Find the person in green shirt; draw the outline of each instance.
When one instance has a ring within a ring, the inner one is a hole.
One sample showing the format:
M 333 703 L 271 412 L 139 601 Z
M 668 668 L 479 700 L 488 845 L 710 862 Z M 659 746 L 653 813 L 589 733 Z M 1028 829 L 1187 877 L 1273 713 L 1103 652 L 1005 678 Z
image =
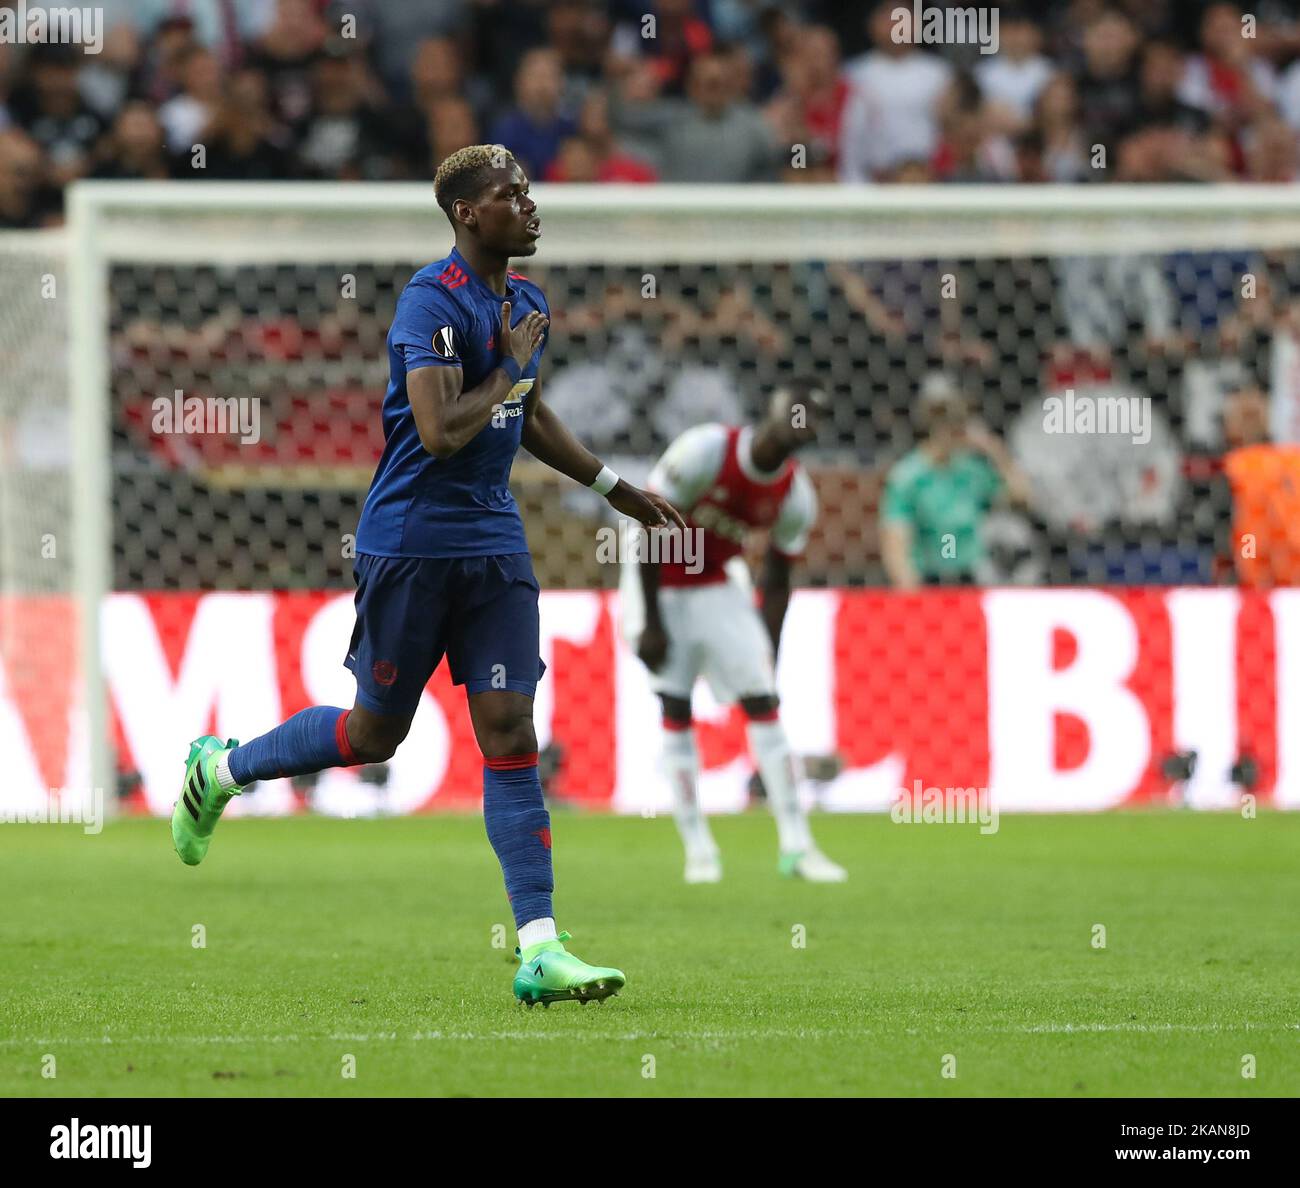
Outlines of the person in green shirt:
M 901 458 L 888 472 L 881 504 L 881 541 L 883 566 L 893 587 L 912 590 L 922 585 L 973 585 L 976 567 L 982 556 L 981 528 L 993 504 L 1004 495 L 1019 505 L 1028 503 L 1029 487 L 1004 445 L 983 425 L 974 419 L 956 384 L 943 373 L 934 373 L 922 385 L 919 408 L 924 436 L 919 445 Z

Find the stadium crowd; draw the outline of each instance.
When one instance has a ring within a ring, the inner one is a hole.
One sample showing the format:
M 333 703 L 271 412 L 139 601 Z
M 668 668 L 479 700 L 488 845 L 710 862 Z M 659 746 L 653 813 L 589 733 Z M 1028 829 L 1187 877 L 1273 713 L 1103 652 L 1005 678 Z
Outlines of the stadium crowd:
M 873 6 L 826 0 L 237 0 L 105 0 L 102 51 L 91 56 L 75 45 L 0 45 L 0 227 L 39 226 L 59 217 L 61 188 L 74 178 L 398 179 L 431 177 L 441 159 L 465 143 L 503 142 L 542 180 L 595 182 L 898 181 L 1294 181 L 1300 120 L 1300 30 L 1290 6 L 1266 0 L 1246 15 L 1234 4 L 1167 0 L 1063 0 L 998 5 L 997 53 L 973 45 L 897 42 L 896 0 Z

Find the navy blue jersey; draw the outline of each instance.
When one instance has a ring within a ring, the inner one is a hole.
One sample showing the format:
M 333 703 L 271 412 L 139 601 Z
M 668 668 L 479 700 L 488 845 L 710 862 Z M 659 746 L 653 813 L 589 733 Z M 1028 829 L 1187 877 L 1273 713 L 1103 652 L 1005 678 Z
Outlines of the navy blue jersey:
M 506 397 L 500 413 L 452 457 L 439 460 L 424 450 L 407 394 L 407 375 L 425 366 L 455 366 L 463 369 L 463 393 L 478 387 L 505 356 L 498 341 L 502 303 L 509 299 L 515 326 L 534 309 L 550 317 L 542 289 L 517 273 L 508 273 L 506 296 L 496 295 L 454 248 L 449 256 L 416 272 L 401 294 L 387 342 L 391 376 L 382 408 L 386 445 L 369 491 L 358 526 L 357 552 L 374 556 L 440 558 L 493 556 L 528 551 L 522 521 L 507 481 L 520 443 L 526 402 L 535 382 L 545 338 Z

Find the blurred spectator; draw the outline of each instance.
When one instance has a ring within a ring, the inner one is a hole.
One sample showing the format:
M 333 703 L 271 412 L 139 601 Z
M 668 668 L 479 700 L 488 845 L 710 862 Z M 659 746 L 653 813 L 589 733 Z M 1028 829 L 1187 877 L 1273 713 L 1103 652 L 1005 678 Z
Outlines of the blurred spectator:
M 1197 135 L 1204 133 L 1210 122 L 1205 112 L 1180 98 L 1179 93 L 1185 70 L 1185 58 L 1176 47 L 1166 42 L 1150 42 L 1142 50 L 1139 80 L 1139 100 L 1133 122 L 1136 127 L 1166 127 Z
M 1011 142 L 1001 129 L 1004 124 L 990 104 L 986 102 L 972 76 L 962 73 L 957 75 L 941 101 L 941 138 L 936 150 L 932 167 L 938 180 L 954 182 L 1000 182 L 1016 180 L 1017 175 L 1017 158 Z
M 1192 454 L 1219 453 L 1223 448 L 1223 411 L 1229 394 L 1256 382 L 1249 369 L 1236 359 L 1218 356 L 1192 358 L 1185 369 L 1181 395 L 1183 414 L 1182 437 Z M 1194 471 L 1200 465 L 1199 461 L 1191 465 Z
M 715 364 L 689 362 L 672 367 L 663 399 L 651 410 L 651 421 L 658 440 L 671 442 L 691 427 L 710 421 L 731 424 L 739 423 L 746 418 L 745 402 L 731 369 Z
M 1281 76 L 1276 89 L 1276 98 L 1278 110 L 1292 129 L 1300 131 L 1300 55 L 1297 55 Z
M 650 302 L 621 285 L 610 282 L 591 304 L 553 310 L 554 331 L 576 342 L 580 348 L 576 361 L 555 370 L 546 380 L 546 401 L 561 417 L 572 416 L 584 425 L 584 436 L 597 451 L 630 452 L 637 410 L 651 409 L 661 396 L 671 370 L 663 341 L 666 328 L 691 315 L 685 303 L 665 293 Z
M 755 352 L 775 358 L 787 353 L 788 339 L 768 314 L 756 305 L 751 288 L 739 282 L 725 282 L 718 288 L 716 300 L 703 294 L 684 316 L 677 317 L 664 333 L 664 345 L 676 356 L 688 348 L 698 349 L 703 343 L 739 346 L 748 353 Z
M 741 45 L 765 68 L 786 57 L 794 47 L 793 41 L 800 31 L 799 19 L 815 7 L 792 0 L 764 0 L 760 4 L 749 0 L 711 0 L 709 11 L 714 34 L 721 43 Z M 828 29 L 838 41 L 838 36 L 833 29 Z
M 52 193 L 43 186 L 42 176 L 43 170 L 41 150 L 34 140 L 19 129 L 0 130 L 0 229 L 27 229 L 42 226 L 50 220 L 56 208 L 57 190 Z
M 1232 179 L 1233 146 L 1227 136 L 1217 129 L 1210 129 L 1198 136 L 1176 127 L 1151 126 L 1137 131 L 1118 143 L 1114 180 L 1127 183 L 1164 183 L 1185 181 L 1224 182 Z
M 427 132 L 429 147 L 428 159 L 422 170 L 416 170 L 432 178 L 442 161 L 458 149 L 479 142 L 478 128 L 471 105 L 464 98 L 448 97 L 435 100 L 427 110 L 428 125 Z
M 995 502 L 1004 492 L 1018 503 L 1027 501 L 1028 485 L 1003 444 L 970 414 L 969 409 L 954 380 L 942 373 L 931 373 L 921 387 L 918 410 L 923 439 L 888 471 L 881 503 L 881 557 L 892 586 L 910 590 L 922 585 L 972 585 L 984 560 L 983 526 Z
M 827 26 L 809 26 L 798 31 L 791 47 L 781 60 L 782 87 L 767 106 L 766 114 L 779 143 L 792 145 L 801 144 L 807 148 L 804 177 L 793 177 L 801 171 L 792 168 L 787 170 L 787 178 L 794 180 L 834 182 L 838 162 L 842 120 L 852 88 L 841 70 L 838 36 Z
M 1267 368 L 1270 384 L 1270 437 L 1275 443 L 1300 445 L 1300 300 L 1287 298 L 1275 303 L 1265 300 L 1263 309 L 1252 317 L 1257 331 L 1265 340 L 1267 352 Z M 1253 303 L 1243 299 L 1240 307 L 1244 309 Z M 1264 321 L 1264 310 L 1269 310 L 1271 315 Z
M 600 81 L 605 69 L 605 56 L 611 33 L 610 21 L 604 5 L 587 0 L 552 0 L 547 9 L 546 40 L 560 56 L 563 71 L 566 77 L 583 79 L 588 83 Z
M 577 183 L 594 183 L 598 181 L 599 162 L 591 146 L 582 137 L 570 137 L 562 143 L 558 157 L 551 163 L 545 175 L 546 180 L 551 181 Z
M 313 99 L 311 111 L 299 133 L 297 154 L 305 172 L 320 178 L 387 180 L 399 175 L 399 146 L 394 135 L 397 131 L 394 114 L 381 105 L 383 99 L 372 92 L 362 59 L 344 52 L 340 44 L 335 51 L 322 54 L 313 65 Z
M 729 47 L 731 54 L 744 61 L 747 83 L 742 93 L 757 102 L 767 102 L 783 84 L 781 64 L 797 52 L 805 26 L 786 8 L 771 4 L 760 12 L 758 22 L 759 37 L 744 39 L 718 38 L 718 48 Z M 837 37 L 835 70 L 839 70 Z
M 624 22 L 615 29 L 611 48 L 617 57 L 631 60 L 648 69 L 655 81 L 657 93 L 667 96 L 681 96 L 685 89 L 691 65 L 696 59 L 713 51 L 714 39 L 709 23 L 694 14 L 694 0 L 658 0 L 635 22 Z M 646 22 L 647 16 L 654 19 L 653 32 Z
M 1246 268 L 1231 276 L 1236 307 L 1218 328 L 1217 343 L 1224 359 L 1246 369 L 1251 380 L 1269 392 L 1269 438 L 1279 444 L 1300 444 L 1300 302 L 1289 295 L 1290 284 L 1283 270 L 1262 259 L 1252 259 Z M 1248 293 L 1241 293 L 1240 277 L 1249 275 L 1252 287 Z M 1249 386 L 1243 382 L 1237 382 L 1236 387 Z
M 1071 343 L 1090 349 L 1098 357 L 1106 357 L 1111 349 L 1125 345 L 1131 326 L 1137 326 L 1150 350 L 1160 351 L 1175 346 L 1177 331 L 1174 300 L 1158 260 L 1150 256 L 1129 255 L 1057 257 L 1053 261 L 1063 311 Z
M 588 95 L 579 114 L 577 137 L 567 139 L 562 145 L 560 154 L 545 175 L 546 180 L 566 182 L 602 182 L 647 183 L 657 180 L 657 174 L 649 163 L 621 149 L 610 126 L 607 95 L 597 89 Z
M 91 150 L 104 129 L 103 121 L 82 101 L 77 84 L 78 71 L 83 55 L 75 47 L 60 45 L 34 47 L 27 58 L 28 70 L 26 82 L 15 90 L 8 103 L 10 116 L 40 147 L 44 155 L 47 183 L 61 188 L 89 171 Z
M 725 64 L 729 74 L 732 97 L 750 102 L 756 99 L 759 93 L 754 60 L 745 47 L 738 45 L 719 45 L 714 52 Z
M 1230 131 L 1257 115 L 1272 102 L 1276 89 L 1276 78 L 1272 67 L 1257 50 L 1259 40 L 1244 36 L 1241 10 L 1234 4 L 1216 3 L 1206 8 L 1200 26 L 1201 53 L 1192 57 L 1186 65 L 1179 96 L 1183 101 L 1212 115 Z
M 1247 387 L 1229 395 L 1224 410 L 1224 436 L 1230 448 L 1224 459 L 1224 471 L 1232 492 L 1231 552 L 1237 576 L 1244 587 L 1265 588 L 1300 585 L 1300 445 L 1275 445 L 1269 441 L 1267 400 L 1258 388 Z
M 1015 160 L 1016 181 L 1026 183 L 1043 183 L 1050 180 L 1047 175 L 1042 135 L 1035 129 L 1030 128 L 1014 137 L 1012 144 Z
M 1167 254 L 1163 266 L 1165 280 L 1175 304 L 1175 320 L 1178 327 L 1189 340 L 1189 347 L 1207 359 L 1216 357 L 1228 337 L 1219 329 L 1234 318 L 1242 290 L 1242 277 L 1260 272 L 1263 263 L 1251 251 L 1223 251 L 1210 252 L 1181 251 Z
M 312 68 L 325 43 L 328 29 L 311 0 L 276 0 L 275 18 L 263 35 L 254 42 L 246 63 L 263 72 L 268 83 L 272 112 L 275 118 L 291 127 L 298 127 L 309 115 L 312 98 Z
M 84 101 L 104 121 L 110 121 L 130 95 L 141 93 L 142 45 L 136 29 L 128 23 L 121 23 L 109 28 L 105 34 L 102 52 L 81 65 L 78 75 L 78 89 Z
M 1179 98 L 1179 90 L 1184 74 L 1183 54 L 1166 42 L 1150 42 L 1142 51 L 1139 78 L 1139 103 L 1128 122 L 1129 135 L 1117 145 L 1116 180 L 1128 182 L 1231 181 L 1241 159 L 1237 147 L 1222 128 L 1213 127 L 1206 113 Z
M 1038 162 L 1038 176 L 1027 179 L 1063 183 L 1087 180 L 1091 172 L 1091 152 L 1079 120 L 1079 103 L 1076 83 L 1070 75 L 1061 72 L 1049 82 L 1040 94 L 1036 108 L 1036 123 Z
M 907 259 L 869 261 L 859 264 L 835 261 L 827 265 L 827 274 L 841 292 L 850 309 L 862 319 L 873 346 L 901 368 L 910 368 L 913 374 L 931 367 L 961 368 L 986 365 L 992 358 L 986 345 L 968 329 L 962 303 L 944 295 L 946 276 L 957 276 L 953 265 L 946 262 Z
M 417 3 L 396 3 L 391 0 L 350 0 L 336 7 L 359 14 L 359 20 L 372 34 L 375 64 L 385 85 L 398 102 L 408 99 L 406 92 L 414 56 L 421 43 L 430 38 L 456 38 L 466 30 L 470 8 L 479 6 L 469 0 L 421 0 Z M 500 20 L 499 5 L 491 3 L 486 6 L 489 16 Z
M 1114 379 L 1110 366 L 1086 351 L 1067 349 L 1052 353 L 1046 369 L 1042 398 L 1029 403 L 1007 434 L 1014 457 L 1031 484 L 1033 510 L 1054 531 L 1075 539 L 1085 550 L 1096 542 L 1113 544 L 1121 553 L 1134 534 L 1153 527 L 1169 528 L 1175 523 L 1182 491 L 1181 455 L 1176 435 L 1151 398 L 1132 385 Z
M 152 108 L 144 101 L 134 101 L 124 106 L 99 151 L 101 159 L 91 174 L 95 178 L 111 180 L 162 180 L 174 175 L 173 165 L 166 148 L 163 129 Z
M 187 152 L 203 138 L 204 132 L 219 110 L 223 95 L 223 83 L 218 61 L 210 51 L 194 45 L 187 52 L 180 67 L 184 91 L 161 105 L 158 117 L 164 130 L 168 150 L 176 155 Z
M 192 50 L 200 45 L 194 34 L 193 22 L 187 17 L 174 17 L 160 23 L 142 62 L 140 89 L 143 95 L 153 103 L 159 104 L 183 91 L 183 67 Z
M 843 118 L 839 176 L 843 182 L 865 182 L 879 177 L 907 161 L 930 160 L 938 143 L 940 101 L 952 79 L 952 68 L 942 57 L 917 49 L 912 43 L 911 10 L 888 0 L 874 8 L 868 21 L 873 50 L 847 64 L 847 74 L 854 89 Z
M 1040 27 L 1024 13 L 1005 16 L 1000 23 L 998 53 L 977 63 L 974 72 L 982 94 L 1007 130 L 1020 130 L 1032 121 L 1038 97 L 1053 75 L 1054 69 L 1049 59 L 1041 53 L 1042 37 Z
M 541 177 L 558 154 L 561 142 L 576 132 L 576 121 L 562 109 L 564 77 L 559 54 L 552 49 L 537 49 L 525 54 L 515 77 L 516 106 L 493 125 L 489 135 L 490 142 L 502 144 L 513 153 L 532 177 Z
M 1117 9 L 1103 8 L 1088 21 L 1083 30 L 1083 66 L 1077 85 L 1081 123 L 1089 145 L 1101 144 L 1106 148 L 1109 162 L 1119 139 L 1131 126 L 1141 98 L 1137 58 L 1140 41 L 1138 31 L 1130 18 Z
M 195 172 L 195 176 L 218 180 L 280 180 L 291 174 L 287 148 L 270 108 L 270 90 L 265 75 L 258 69 L 244 68 L 232 78 L 228 95 L 206 133 L 206 170 Z
M 436 37 L 423 40 L 415 50 L 410 69 L 410 106 L 422 113 L 427 113 L 434 104 L 443 99 L 462 99 L 470 103 L 475 124 L 482 125 L 491 112 L 494 98 L 490 84 L 482 76 L 466 74 L 464 54 L 450 38 Z
M 663 99 L 637 102 L 646 84 L 645 71 L 630 76 L 610 106 L 615 126 L 620 132 L 639 136 L 652 151 L 664 181 L 730 183 L 773 179 L 780 153 L 759 111 L 747 101 L 736 97 L 726 59 L 712 54 L 697 58 L 690 66 L 687 100 Z
M 676 292 L 659 291 L 653 300 L 643 299 L 635 287 L 610 283 L 593 303 L 555 310 L 556 332 L 577 344 L 579 361 L 558 370 L 547 382 L 547 403 L 581 420 L 595 447 L 626 451 L 637 434 L 649 424 L 663 445 L 690 425 L 708 419 L 732 421 L 745 417 L 745 405 L 734 376 L 736 369 L 722 361 L 759 355 L 774 361 L 789 352 L 789 338 L 757 304 L 748 286 L 728 281 L 716 286 L 701 283 L 689 300 Z

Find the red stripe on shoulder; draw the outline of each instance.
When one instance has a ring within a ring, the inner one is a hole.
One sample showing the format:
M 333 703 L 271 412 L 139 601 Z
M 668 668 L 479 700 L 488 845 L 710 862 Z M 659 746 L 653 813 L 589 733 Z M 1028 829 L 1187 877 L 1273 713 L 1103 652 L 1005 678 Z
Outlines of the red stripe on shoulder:
M 456 264 L 449 264 L 438 277 L 438 282 L 450 289 L 455 289 L 467 283 L 468 277 Z

